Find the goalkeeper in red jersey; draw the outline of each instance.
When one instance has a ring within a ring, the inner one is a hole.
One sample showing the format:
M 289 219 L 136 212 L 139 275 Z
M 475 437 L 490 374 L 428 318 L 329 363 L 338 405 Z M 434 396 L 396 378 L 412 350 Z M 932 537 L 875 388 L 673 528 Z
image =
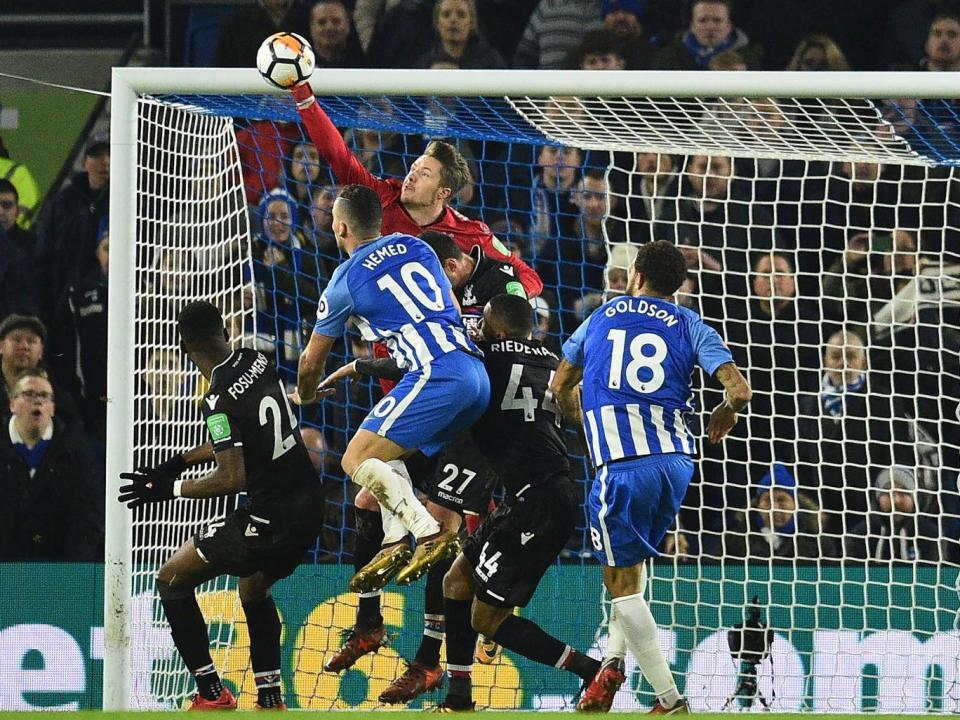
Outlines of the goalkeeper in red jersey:
M 523 261 L 512 256 L 485 223 L 467 218 L 447 205 L 470 180 L 469 165 L 453 145 L 440 141 L 431 142 L 421 156 L 415 160 L 404 180 L 379 178 L 368 172 L 350 151 L 337 129 L 316 101 L 309 83 L 302 82 L 291 89 L 304 125 L 311 140 L 332 169 L 340 185 L 358 184 L 370 187 L 378 193 L 383 207 L 382 235 L 399 232 L 417 236 L 426 229 L 451 235 L 464 253 L 479 245 L 489 258 L 513 265 L 530 299 L 540 294 L 544 286 L 536 272 Z

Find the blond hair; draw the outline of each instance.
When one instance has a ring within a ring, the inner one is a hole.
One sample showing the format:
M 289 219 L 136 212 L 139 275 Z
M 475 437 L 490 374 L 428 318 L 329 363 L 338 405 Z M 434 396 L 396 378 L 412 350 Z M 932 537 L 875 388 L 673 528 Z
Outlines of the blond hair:
M 786 68 L 789 71 L 795 71 L 802 70 L 800 63 L 803 56 L 810 48 L 820 48 L 824 53 L 829 69 L 833 71 L 848 71 L 850 67 L 845 55 L 837 43 L 829 36 L 822 34 L 812 34 L 802 39 L 798 45 Z
M 471 24 L 469 36 L 472 37 L 478 35 L 478 13 L 475 0 L 459 0 L 466 4 L 470 18 Z M 434 6 L 433 15 L 433 22 L 434 30 L 439 34 L 439 19 L 441 10 L 444 0 L 437 0 Z

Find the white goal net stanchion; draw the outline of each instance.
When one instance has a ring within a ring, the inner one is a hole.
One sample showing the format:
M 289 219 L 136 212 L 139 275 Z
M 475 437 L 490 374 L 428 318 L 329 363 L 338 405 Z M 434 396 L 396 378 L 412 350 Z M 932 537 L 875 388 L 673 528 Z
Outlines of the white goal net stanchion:
M 778 710 L 958 710 L 957 562 L 958 342 L 960 335 L 960 197 L 953 166 L 960 162 L 960 123 L 947 74 L 337 71 L 314 75 L 321 104 L 373 174 L 400 177 L 430 137 L 455 141 L 470 163 L 475 182 L 459 197 L 458 210 L 491 225 L 501 240 L 538 270 L 547 286 L 537 315 L 545 343 L 556 350 L 592 308 L 622 288 L 636 246 L 652 239 L 669 239 L 685 249 L 691 276 L 677 297 L 719 329 L 756 390 L 754 400 L 734 435 L 719 448 L 699 436 L 717 391 L 699 388 L 690 430 L 698 437 L 698 471 L 678 522 L 651 571 L 650 596 L 664 648 L 682 690 L 696 709 L 740 709 L 765 703 Z M 328 225 L 335 180 L 313 153 L 291 100 L 250 71 L 123 69 L 114 73 L 112 234 L 110 376 L 104 707 L 177 708 L 193 687 L 173 649 L 152 584 L 158 566 L 182 541 L 227 510 L 225 503 L 173 502 L 132 515 L 114 501 L 118 474 L 201 442 L 200 379 L 176 347 L 175 313 L 190 299 L 210 299 L 224 310 L 234 341 L 266 351 L 289 383 L 321 290 L 339 259 Z M 324 533 L 300 569 L 275 590 L 284 625 L 283 676 L 288 705 L 303 708 L 368 708 L 413 654 L 421 631 L 423 588 L 388 588 L 381 600 L 392 643 L 340 677 L 322 671 L 322 664 L 353 622 L 357 599 L 347 591 L 353 539 L 350 487 L 339 472 L 338 454 L 379 391 L 358 382 L 301 418 L 329 491 Z M 565 641 L 598 655 L 606 644 L 599 576 L 588 527 L 583 523 L 525 612 Z M 577 689 L 571 679 L 507 654 L 474 672 L 480 707 L 569 708 Z M 231 582 L 218 581 L 200 589 L 201 606 L 210 625 L 214 660 L 246 708 L 254 697 L 245 623 Z M 615 708 L 641 708 L 652 699 L 632 664 Z M 759 619 L 773 630 L 769 647 L 762 632 L 728 637 L 757 596 Z M 334 351 L 338 363 L 367 351 L 349 333 Z M 586 493 L 590 479 L 571 435 L 576 477 Z

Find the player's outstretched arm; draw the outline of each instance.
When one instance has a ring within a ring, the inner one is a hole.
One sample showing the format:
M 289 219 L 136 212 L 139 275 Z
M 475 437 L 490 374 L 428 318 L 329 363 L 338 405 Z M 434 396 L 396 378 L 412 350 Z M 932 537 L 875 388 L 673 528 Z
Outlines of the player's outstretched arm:
M 403 372 L 392 358 L 359 358 L 338 368 L 319 383 L 318 390 L 318 396 L 328 396 L 335 393 L 335 385 L 342 380 L 352 381 L 366 376 L 398 382 L 403 376 Z
M 317 400 L 319 383 L 322 377 L 327 358 L 335 342 L 335 338 L 327 336 L 314 332 L 299 360 L 297 385 L 297 389 L 289 395 L 290 400 L 296 404 L 301 405 L 311 404 Z
M 577 388 L 583 378 L 583 368 L 571 363 L 565 359 L 562 359 L 550 385 L 551 390 L 560 408 L 563 417 L 569 422 L 578 426 L 582 425 L 582 411 Z
M 246 485 L 244 457 L 242 447 L 235 447 L 216 452 L 215 457 L 217 468 L 210 473 L 199 478 L 177 481 L 174 487 L 174 495 L 178 497 L 193 498 L 202 498 L 217 497 L 239 493 L 245 489 Z
M 357 359 L 338 368 L 333 372 L 325 377 L 319 384 L 317 390 L 318 396 L 324 397 L 332 395 L 336 392 L 335 386 L 339 381 L 344 380 L 353 381 L 365 375 L 357 367 Z
M 132 509 L 145 505 L 170 500 L 176 497 L 197 498 L 219 497 L 240 492 L 245 488 L 245 471 L 242 447 L 237 447 L 213 454 L 211 444 L 206 444 L 178 457 L 185 463 L 190 459 L 199 458 L 195 464 L 215 458 L 218 468 L 199 479 L 179 480 L 174 477 L 158 474 L 156 470 L 121 473 L 120 478 L 129 482 L 119 488 L 119 501 Z
M 183 454 L 183 457 L 187 467 L 192 467 L 197 465 L 215 461 L 214 447 L 212 442 L 207 442 L 192 449 Z
M 330 166 L 339 185 L 360 184 L 370 187 L 382 196 L 384 192 L 389 192 L 389 185 L 383 180 L 370 173 L 349 150 L 340 133 L 317 102 L 309 82 L 301 82 L 290 89 L 291 93 L 297 104 L 298 111 L 312 143 Z
M 183 471 L 196 465 L 208 463 L 214 461 L 213 443 L 207 442 L 183 453 L 177 453 L 153 468 L 143 467 L 139 468 L 137 472 L 158 477 L 165 477 L 176 480 Z
M 173 487 L 180 474 L 188 468 L 197 465 L 214 461 L 213 444 L 209 442 L 182 453 L 175 454 L 155 467 L 142 467 L 131 473 L 121 473 L 120 478 L 129 481 L 129 484 L 120 488 L 120 502 L 126 503 L 133 508 L 151 502 L 173 498 Z
M 717 369 L 715 376 L 725 389 L 725 400 L 714 409 L 711 415 L 707 429 L 708 436 L 711 443 L 717 444 L 729 433 L 736 424 L 739 412 L 748 404 L 752 397 L 752 390 L 749 384 L 735 364 L 730 362 L 722 365 Z
M 384 379 L 394 382 L 398 382 L 403 378 L 404 372 L 391 357 L 384 358 L 359 358 L 354 361 L 357 373 L 373 377 L 377 379 Z

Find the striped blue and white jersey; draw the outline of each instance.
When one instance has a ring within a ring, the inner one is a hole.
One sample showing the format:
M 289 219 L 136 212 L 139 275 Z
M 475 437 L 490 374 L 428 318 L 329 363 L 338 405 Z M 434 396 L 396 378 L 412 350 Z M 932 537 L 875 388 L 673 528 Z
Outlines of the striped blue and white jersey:
M 692 375 L 696 363 L 711 376 L 721 365 L 733 361 L 732 355 L 716 331 L 704 323 L 697 313 L 660 298 L 648 297 L 616 297 L 598 308 L 563 345 L 563 355 L 568 362 L 583 369 L 582 401 L 586 435 L 595 468 L 619 459 L 669 453 L 695 454 L 695 441 L 688 428 L 686 416 L 693 411 Z
M 352 318 L 365 341 L 384 341 L 397 365 L 408 371 L 419 370 L 441 356 L 457 350 L 464 350 L 482 358 L 481 353 L 467 336 L 459 312 L 452 299 L 451 286 L 434 251 L 423 240 L 397 232 L 360 247 L 335 270 L 319 302 L 314 332 L 329 337 L 340 337 L 348 320 Z

